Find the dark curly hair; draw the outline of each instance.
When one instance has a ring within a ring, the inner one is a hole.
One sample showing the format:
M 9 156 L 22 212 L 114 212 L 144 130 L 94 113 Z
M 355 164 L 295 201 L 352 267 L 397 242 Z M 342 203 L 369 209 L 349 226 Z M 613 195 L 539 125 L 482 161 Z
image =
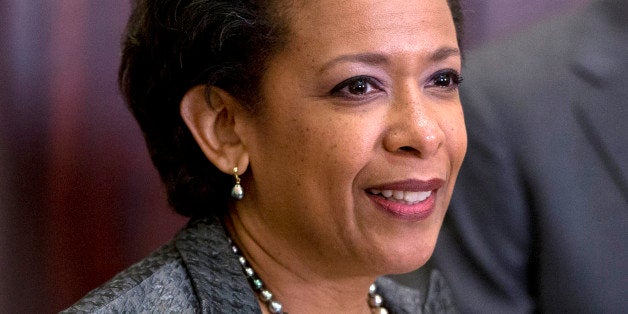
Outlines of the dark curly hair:
M 206 158 L 193 138 L 179 113 L 179 107 L 182 97 L 190 88 L 201 84 L 218 87 L 230 93 L 250 110 L 254 110 L 259 101 L 256 97 L 261 77 L 266 67 L 266 62 L 277 50 L 281 49 L 289 37 L 287 4 L 282 5 L 280 0 L 136 0 L 123 40 L 122 57 L 119 73 L 119 84 L 129 107 L 141 127 L 153 162 L 166 186 L 169 204 L 179 213 L 186 216 L 203 216 L 219 214 L 227 208 L 233 179 L 219 170 Z M 462 18 L 459 0 L 448 0 L 460 42 Z

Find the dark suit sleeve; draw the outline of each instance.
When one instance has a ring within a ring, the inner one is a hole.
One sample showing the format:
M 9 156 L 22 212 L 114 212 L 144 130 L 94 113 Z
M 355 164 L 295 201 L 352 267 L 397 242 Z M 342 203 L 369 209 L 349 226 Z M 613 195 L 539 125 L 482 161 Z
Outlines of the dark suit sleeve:
M 509 139 L 508 130 L 512 126 L 499 110 L 502 106 L 500 97 L 483 92 L 481 84 L 490 85 L 491 77 L 483 78 L 481 73 L 475 73 L 473 82 L 465 82 L 461 91 L 461 98 L 465 112 L 469 142 L 467 154 L 458 178 L 449 210 L 433 258 L 434 265 L 442 271 L 452 288 L 459 309 L 464 313 L 523 313 L 532 311 L 533 303 L 528 293 L 527 281 L 528 265 L 528 254 L 531 244 L 526 189 L 512 148 L 513 142 Z

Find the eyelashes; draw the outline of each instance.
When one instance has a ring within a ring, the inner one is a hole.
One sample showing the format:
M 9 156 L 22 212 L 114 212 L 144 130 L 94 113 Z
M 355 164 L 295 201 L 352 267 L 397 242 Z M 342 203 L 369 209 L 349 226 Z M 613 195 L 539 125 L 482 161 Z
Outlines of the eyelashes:
M 338 84 L 330 91 L 330 95 L 335 96 L 349 98 L 363 97 L 366 95 L 370 95 L 379 92 L 383 91 L 382 87 L 380 82 L 373 77 L 361 75 L 362 76 L 356 76 L 345 80 Z
M 462 82 L 463 78 L 456 70 L 450 69 L 446 69 L 437 72 L 432 75 L 428 83 L 428 86 L 441 87 L 439 88 L 453 89 L 457 88 Z
M 379 80 L 373 77 L 365 75 L 360 75 L 349 78 L 334 86 L 329 93 L 331 96 L 349 99 L 356 99 L 360 100 L 367 99 L 381 92 L 385 92 L 383 85 Z M 448 92 L 457 90 L 464 78 L 454 69 L 442 69 L 431 75 L 424 85 L 425 88 L 434 89 L 438 92 Z

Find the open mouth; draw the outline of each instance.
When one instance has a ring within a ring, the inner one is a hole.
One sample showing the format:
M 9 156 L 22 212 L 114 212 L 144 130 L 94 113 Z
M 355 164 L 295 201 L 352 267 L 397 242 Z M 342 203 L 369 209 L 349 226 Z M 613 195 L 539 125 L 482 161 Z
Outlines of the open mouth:
M 432 191 L 414 191 L 392 190 L 388 190 L 368 189 L 367 192 L 373 195 L 379 196 L 387 200 L 401 203 L 409 205 L 413 205 L 424 201 L 432 195 Z

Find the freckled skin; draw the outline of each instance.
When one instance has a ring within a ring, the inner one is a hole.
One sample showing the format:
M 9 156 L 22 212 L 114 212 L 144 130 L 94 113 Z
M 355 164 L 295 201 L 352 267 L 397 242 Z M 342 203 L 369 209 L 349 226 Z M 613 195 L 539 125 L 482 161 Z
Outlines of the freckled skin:
M 428 79 L 437 71 L 450 68 L 460 72 L 460 57 L 457 53 L 436 62 L 429 57 L 440 48 L 457 48 L 454 24 L 445 0 L 423 1 L 342 1 L 323 0 L 302 2 L 291 16 L 291 36 L 286 48 L 271 59 L 262 87 L 263 109 L 261 115 L 244 117 L 237 121 L 250 159 L 249 168 L 243 178 L 246 182 L 245 198 L 235 205 L 237 237 L 251 236 L 258 248 L 249 248 L 252 254 L 272 254 L 272 260 L 285 262 L 291 271 L 306 277 L 312 273 L 319 277 L 361 276 L 374 278 L 383 274 L 411 271 L 425 263 L 432 252 L 466 148 L 466 131 L 457 90 L 441 91 L 427 86 Z M 428 180 L 434 178 L 444 179 L 445 184 L 437 193 L 434 213 L 422 221 L 404 221 L 391 216 L 376 207 L 364 191 L 370 186 L 409 179 Z M 358 101 L 330 95 L 330 90 L 340 82 L 356 75 L 366 75 L 382 82 L 382 89 Z M 339 56 L 368 53 L 384 56 L 385 63 L 340 62 L 324 68 L 328 62 Z M 272 265 L 259 256 L 259 264 L 269 273 Z

